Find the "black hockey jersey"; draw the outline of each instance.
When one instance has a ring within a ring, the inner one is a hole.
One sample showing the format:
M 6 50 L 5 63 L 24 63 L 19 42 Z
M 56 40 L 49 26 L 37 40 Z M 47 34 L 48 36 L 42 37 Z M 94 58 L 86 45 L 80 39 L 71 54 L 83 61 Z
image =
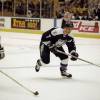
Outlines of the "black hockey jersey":
M 56 48 L 60 47 L 65 44 L 67 45 L 68 49 L 69 53 L 70 52 L 73 50 L 77 51 L 76 50 L 76 47 L 73 37 L 69 36 L 70 35 L 66 35 L 63 33 L 63 29 L 61 28 L 53 28 L 47 31 L 42 35 L 41 42 L 42 43 L 49 47 L 51 49 L 52 48 Z

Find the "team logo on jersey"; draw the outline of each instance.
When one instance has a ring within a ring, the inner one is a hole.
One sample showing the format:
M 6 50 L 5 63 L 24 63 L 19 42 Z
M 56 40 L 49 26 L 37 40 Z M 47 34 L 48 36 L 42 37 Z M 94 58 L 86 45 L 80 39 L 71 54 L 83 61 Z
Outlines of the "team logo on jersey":
M 64 43 L 65 45 L 65 41 L 60 39 L 56 42 L 56 46 L 59 47 L 61 47 Z

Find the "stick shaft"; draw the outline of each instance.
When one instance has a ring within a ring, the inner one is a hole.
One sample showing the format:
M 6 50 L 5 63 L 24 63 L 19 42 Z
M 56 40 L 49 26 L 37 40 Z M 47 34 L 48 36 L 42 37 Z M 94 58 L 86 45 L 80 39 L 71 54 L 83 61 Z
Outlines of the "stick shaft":
M 98 67 L 100 67 L 100 65 L 98 65 L 89 61 L 83 59 L 78 57 L 73 56 L 69 54 L 65 54 L 67 53 L 61 51 L 57 49 L 57 52 L 61 53 L 65 55 L 71 56 L 77 59 L 90 64 L 93 65 L 94 65 Z
M 33 68 L 33 66 L 23 66 L 21 67 L 0 67 L 0 70 L 5 69 L 26 69 Z
M 0 69 L 0 73 L 1 73 L 10 79 L 21 87 L 27 91 L 33 94 L 36 93 L 26 87 L 22 84 L 7 74 L 1 70 Z
M 100 67 L 100 65 L 95 64 L 89 61 L 79 58 L 76 58 L 84 62 L 88 63 L 92 65 L 96 65 L 94 66 Z

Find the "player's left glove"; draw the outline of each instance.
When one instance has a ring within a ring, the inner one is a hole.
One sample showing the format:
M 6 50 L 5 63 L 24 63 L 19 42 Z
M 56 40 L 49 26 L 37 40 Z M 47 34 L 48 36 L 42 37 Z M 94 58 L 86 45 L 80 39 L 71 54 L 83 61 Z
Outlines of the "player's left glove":
M 2 47 L 0 47 L 0 60 L 4 58 L 5 57 L 4 48 Z
M 79 55 L 78 54 L 76 51 L 73 51 L 69 54 L 71 54 L 71 58 L 70 58 L 72 61 L 76 61 Z
M 55 54 L 58 54 L 57 49 L 56 47 L 52 47 L 54 48 L 50 48 L 50 51 Z

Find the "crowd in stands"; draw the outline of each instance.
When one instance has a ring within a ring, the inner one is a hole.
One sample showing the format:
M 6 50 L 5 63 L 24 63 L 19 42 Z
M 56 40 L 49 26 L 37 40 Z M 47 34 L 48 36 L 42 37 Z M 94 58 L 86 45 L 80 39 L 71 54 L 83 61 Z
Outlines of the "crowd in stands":
M 62 3 L 60 6 L 61 9 L 57 12 L 57 17 L 59 18 L 63 16 L 64 12 L 67 12 L 65 11 L 70 12 L 73 14 L 73 19 L 80 20 L 100 20 L 100 0 L 67 0 L 67 1 Z
M 72 13 L 73 17 L 72 18 L 76 20 L 100 20 L 100 0 L 64 0 L 61 2 L 59 2 L 59 0 L 55 0 L 58 1 L 57 3 L 56 5 L 57 7 L 55 11 L 55 4 L 54 0 L 3 0 L 5 1 L 0 0 L 0 16 L 8 16 L 25 17 L 40 18 L 54 18 L 54 17 L 58 18 L 62 18 L 65 12 L 69 12 Z

